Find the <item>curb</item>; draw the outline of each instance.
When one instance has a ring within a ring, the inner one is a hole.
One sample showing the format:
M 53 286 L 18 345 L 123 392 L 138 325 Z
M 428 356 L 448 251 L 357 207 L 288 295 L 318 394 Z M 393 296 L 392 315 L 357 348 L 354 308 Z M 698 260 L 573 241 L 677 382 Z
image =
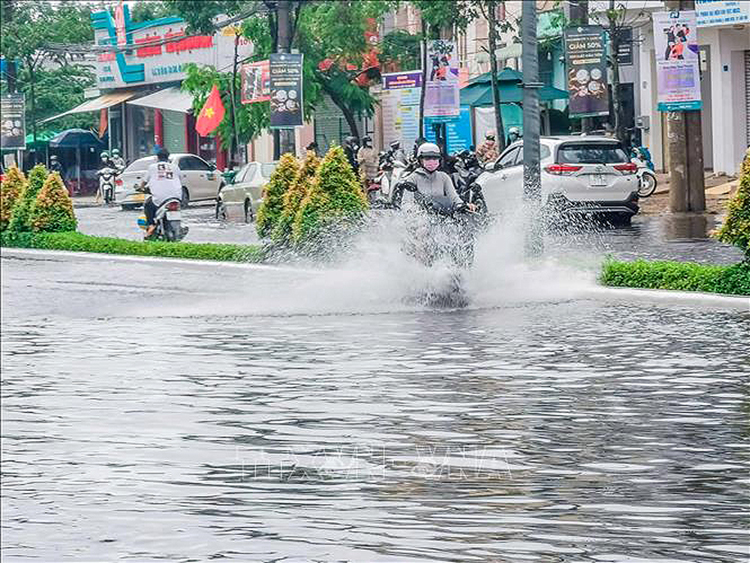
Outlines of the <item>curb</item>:
M 634 299 L 640 302 L 651 302 L 692 305 L 711 307 L 715 306 L 750 312 L 750 296 L 737 296 L 712 293 L 632 288 L 601 286 L 596 286 L 581 293 L 585 296 L 596 298 L 617 299 L 632 304 Z

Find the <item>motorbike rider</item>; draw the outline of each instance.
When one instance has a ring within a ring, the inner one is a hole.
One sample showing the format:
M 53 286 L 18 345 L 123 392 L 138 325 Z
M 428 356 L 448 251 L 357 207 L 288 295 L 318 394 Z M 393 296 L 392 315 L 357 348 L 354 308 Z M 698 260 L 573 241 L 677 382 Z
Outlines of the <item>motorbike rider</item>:
M 465 204 L 459 196 L 449 175 L 440 170 L 441 154 L 439 147 L 433 143 L 426 142 L 420 145 L 417 151 L 418 168 L 413 172 L 402 179 L 396 187 L 396 192 L 394 196 L 394 206 L 399 207 L 403 190 L 414 191 L 415 199 L 422 199 L 429 203 L 430 199 L 447 197 L 455 208 L 465 208 L 472 212 L 476 211 L 476 206 L 472 203 Z
M 107 169 L 113 169 L 114 165 L 111 159 L 109 151 L 104 151 L 100 153 L 100 158 L 101 164 L 100 169 L 98 173 L 99 179 L 99 184 L 97 192 L 95 198 L 95 203 L 98 204 L 102 202 L 104 198 L 104 185 L 105 181 L 103 176 L 103 172 Z
M 182 199 L 182 187 L 179 176 L 179 169 L 169 161 L 169 151 L 165 148 L 161 148 L 157 154 L 157 161 L 149 165 L 147 179 L 142 182 L 140 186 L 141 190 L 147 185 L 152 196 L 144 201 L 144 212 L 147 224 L 146 239 L 150 238 L 155 233 L 156 225 L 154 220 L 157 209 L 168 199 Z
M 126 166 L 125 160 L 121 156 L 119 150 L 115 148 L 111 152 L 111 161 L 115 168 L 119 171 L 123 170 Z
M 52 172 L 58 172 L 62 177 L 63 171 L 62 166 L 58 159 L 57 155 L 51 155 L 50 159 L 50 163 L 49 170 Z
M 357 153 L 357 160 L 359 168 L 364 177 L 365 185 L 366 185 L 377 177 L 378 171 L 378 155 L 372 145 L 372 138 L 366 135 L 362 140 L 362 146 Z
M 499 157 L 496 144 L 494 132 L 488 131 L 485 135 L 485 139 L 477 149 L 476 153 L 481 162 L 492 162 L 494 161 Z
M 508 134 L 508 141 L 507 145 L 509 145 L 521 138 L 521 133 L 519 129 L 519 128 L 514 126 L 509 129 Z
M 357 141 L 356 137 L 350 135 L 345 138 L 344 144 L 343 148 L 347 159 L 355 174 L 355 176 L 358 175 L 359 168 L 357 160 Z

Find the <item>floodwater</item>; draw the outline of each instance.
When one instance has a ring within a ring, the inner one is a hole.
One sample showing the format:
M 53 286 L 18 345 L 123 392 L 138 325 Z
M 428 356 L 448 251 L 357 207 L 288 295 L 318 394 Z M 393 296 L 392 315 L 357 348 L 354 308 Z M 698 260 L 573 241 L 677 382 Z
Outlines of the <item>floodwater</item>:
M 421 271 L 382 249 L 363 252 L 351 264 L 319 270 L 118 259 L 4 251 L 2 262 L 2 549 L 4 561 L 142 560 L 331 561 L 746 562 L 750 554 L 750 443 L 749 436 L 750 312 L 748 308 L 619 297 L 594 291 L 594 270 L 577 258 L 524 263 L 497 237 L 479 244 L 475 271 L 465 281 L 473 303 L 461 310 L 430 310 L 403 299 L 439 274 Z

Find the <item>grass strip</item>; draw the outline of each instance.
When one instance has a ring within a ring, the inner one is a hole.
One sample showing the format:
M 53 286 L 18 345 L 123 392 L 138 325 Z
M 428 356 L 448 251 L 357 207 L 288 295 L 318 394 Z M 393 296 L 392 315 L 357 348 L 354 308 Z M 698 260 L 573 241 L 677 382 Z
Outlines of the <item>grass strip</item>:
M 256 245 L 242 245 L 180 242 L 137 241 L 115 238 L 91 236 L 76 232 L 38 233 L 5 231 L 0 234 L 0 246 L 5 247 L 88 252 L 108 254 L 161 257 L 232 262 L 247 262 L 256 263 L 263 261 L 263 249 Z
M 599 280 L 603 285 L 619 287 L 705 292 L 743 296 L 750 296 L 750 261 L 744 261 L 734 265 L 707 265 L 683 262 L 638 260 L 633 262 L 609 260 L 604 265 Z

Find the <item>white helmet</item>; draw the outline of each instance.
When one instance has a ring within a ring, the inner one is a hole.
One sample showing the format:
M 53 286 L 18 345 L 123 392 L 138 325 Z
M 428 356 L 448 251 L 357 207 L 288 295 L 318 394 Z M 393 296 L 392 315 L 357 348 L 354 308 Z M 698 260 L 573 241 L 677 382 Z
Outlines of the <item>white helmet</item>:
M 436 144 L 427 142 L 420 145 L 417 151 L 417 159 L 426 158 L 441 158 L 441 153 L 439 148 Z

